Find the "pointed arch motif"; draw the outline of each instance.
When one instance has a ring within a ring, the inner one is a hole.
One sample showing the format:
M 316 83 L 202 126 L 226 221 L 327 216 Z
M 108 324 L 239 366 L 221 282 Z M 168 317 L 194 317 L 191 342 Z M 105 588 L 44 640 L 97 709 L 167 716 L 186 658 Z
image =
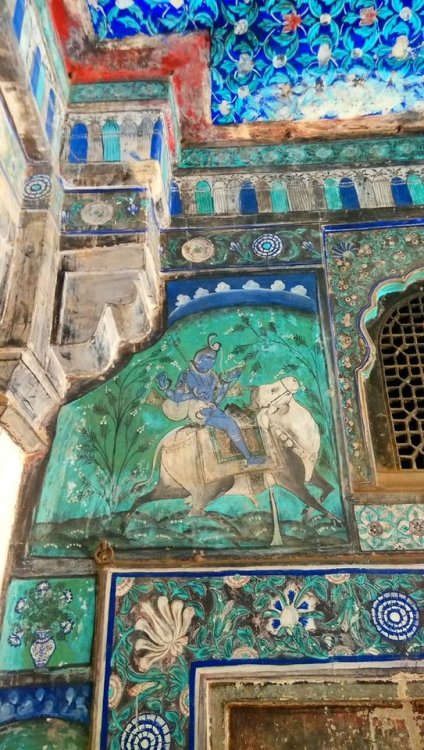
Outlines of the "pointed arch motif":
M 123 121 L 121 129 L 121 153 L 122 161 L 127 161 L 131 159 L 130 153 L 137 150 L 137 126 L 131 117 L 126 117 Z
M 272 205 L 271 198 L 270 187 L 268 183 L 265 179 L 260 179 L 256 185 L 256 192 L 257 198 L 258 208 L 260 212 L 272 212 Z
M 88 159 L 88 160 L 95 163 L 103 161 L 103 152 L 102 129 L 98 120 L 91 120 L 89 127 Z
M 171 215 L 181 215 L 183 212 L 183 205 L 180 190 L 178 183 L 174 180 L 172 180 L 170 185 L 169 200 L 169 208 Z
M 271 199 L 272 211 L 276 213 L 284 213 L 289 211 L 289 206 L 287 192 L 287 188 L 285 184 L 281 181 L 273 181 L 271 185 Z
M 419 175 L 413 174 L 408 176 L 407 183 L 414 205 L 424 205 L 424 184 L 422 179 Z
M 26 8 L 26 0 L 16 0 L 12 21 L 14 32 L 19 43 L 21 38 L 24 19 Z
M 74 123 L 71 130 L 69 144 L 69 154 L 68 161 L 71 163 L 87 163 L 88 143 L 88 129 L 86 124 L 81 121 Z
M 103 161 L 108 162 L 116 162 L 121 161 L 121 159 L 120 126 L 114 119 L 107 119 L 102 127 L 103 158 Z
M 412 206 L 413 202 L 411 194 L 405 178 L 401 177 L 393 177 L 391 181 L 391 189 L 394 202 L 397 207 L 407 207 Z
M 56 103 L 56 95 L 53 89 L 51 87 L 49 94 L 47 110 L 45 126 L 47 136 L 50 143 L 51 143 L 53 139 L 54 129 L 54 122 Z
M 213 187 L 213 198 L 215 213 L 220 215 L 228 213 L 228 204 L 226 186 L 223 181 L 215 181 Z
M 140 157 L 147 159 L 150 157 L 150 153 L 153 130 L 153 120 L 149 117 L 144 117 L 139 126 L 137 134 L 137 146 Z
M 352 179 L 347 177 L 341 179 L 339 184 L 340 194 L 342 204 L 342 208 L 346 210 L 356 210 L 360 208 L 359 200 L 356 188 Z
M 32 63 L 30 77 L 31 91 L 36 98 L 41 68 L 41 52 L 39 48 L 40 47 L 36 47 L 33 58 Z
M 197 212 L 198 214 L 209 215 L 214 214 L 214 205 L 211 187 L 209 182 L 206 180 L 201 180 L 196 184 L 195 191 L 195 199 Z
M 331 177 L 327 177 L 324 182 L 324 188 L 325 198 L 328 210 L 339 210 L 343 208 L 338 181 Z
M 250 180 L 247 180 L 242 183 L 240 190 L 239 196 L 239 200 L 240 210 L 242 214 L 254 214 L 258 213 L 258 205 L 255 187 Z
M 151 140 L 150 159 L 156 160 L 160 162 L 162 157 L 163 139 L 163 122 L 161 118 L 158 118 L 154 126 Z

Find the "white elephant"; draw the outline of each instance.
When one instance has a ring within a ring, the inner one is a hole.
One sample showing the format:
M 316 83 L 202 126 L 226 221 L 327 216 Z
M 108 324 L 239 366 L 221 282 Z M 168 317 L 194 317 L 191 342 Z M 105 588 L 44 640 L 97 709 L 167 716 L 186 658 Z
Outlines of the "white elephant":
M 263 475 L 265 487 L 278 485 L 287 489 L 308 505 L 335 521 L 341 520 L 324 508 L 322 503 L 333 489 L 332 485 L 317 472 L 316 465 L 320 447 L 320 436 L 318 426 L 309 411 L 293 399 L 299 385 L 295 378 L 289 377 L 254 388 L 252 392 L 251 410 L 255 411 L 268 461 L 260 466 L 249 467 L 241 456 L 220 464 L 212 451 L 206 452 L 209 445 L 208 428 L 203 426 L 187 426 L 172 431 L 161 441 L 156 452 L 155 467 L 160 460 L 159 480 L 153 490 L 138 497 L 131 511 L 131 515 L 141 505 L 154 500 L 184 497 L 191 507 L 190 515 L 201 515 L 208 503 L 225 493 L 249 495 L 255 504 L 257 500 L 249 489 L 249 476 L 252 472 Z M 322 490 L 321 501 L 317 500 L 307 488 L 305 482 L 313 483 Z M 141 493 L 145 485 L 139 484 Z

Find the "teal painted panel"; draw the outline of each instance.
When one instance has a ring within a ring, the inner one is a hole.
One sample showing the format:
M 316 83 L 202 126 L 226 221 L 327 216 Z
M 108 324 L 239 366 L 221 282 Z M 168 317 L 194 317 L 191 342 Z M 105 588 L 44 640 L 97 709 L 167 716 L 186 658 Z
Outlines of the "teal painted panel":
M 424 136 L 409 136 L 407 137 L 345 140 L 330 142 L 288 143 L 269 146 L 239 147 L 216 149 L 187 148 L 183 150 L 179 166 L 183 168 L 239 168 L 243 167 L 284 165 L 291 166 L 305 164 L 327 165 L 346 164 L 386 165 L 391 162 L 424 161 Z
M 88 728 L 79 724 L 66 722 L 58 719 L 41 719 L 34 721 L 26 721 L 10 724 L 0 729 L 0 750 L 88 750 Z
M 410 175 L 407 180 L 407 184 L 413 201 L 415 205 L 424 205 L 424 184 L 422 179 L 417 175 Z
M 162 81 L 133 81 L 131 82 L 119 82 L 84 84 L 78 84 L 71 87 L 70 92 L 70 103 L 79 103 L 99 101 L 134 100 L 167 99 L 170 97 L 170 84 Z
M 276 273 L 272 274 L 193 279 L 168 284 L 169 328 L 158 342 L 136 356 L 114 379 L 61 409 L 33 532 L 32 551 L 38 555 L 91 555 L 101 539 L 109 539 L 118 549 L 171 549 L 175 551 L 197 548 L 259 550 L 269 553 L 278 544 L 288 551 L 321 547 L 343 547 L 347 542 L 332 414 L 318 310 L 315 273 Z M 270 442 L 274 422 L 265 416 L 269 398 L 289 404 L 288 445 L 281 445 L 282 455 L 275 456 L 276 444 Z M 282 244 L 280 238 L 265 235 L 255 239 L 254 250 L 265 257 L 272 257 Z M 204 372 L 195 364 L 205 347 L 213 361 Z M 265 465 L 272 478 L 271 487 L 262 476 Z M 249 484 L 252 469 L 259 473 L 254 483 Z
M 47 668 L 51 669 L 75 665 L 86 665 L 90 663 L 94 627 L 95 605 L 95 580 L 80 578 L 50 578 L 48 579 L 13 579 L 9 586 L 0 644 L 0 670 L 10 671 L 31 670 L 35 668 Z
M 343 208 L 338 181 L 333 178 L 327 178 L 324 183 L 325 201 L 326 199 L 327 208 L 330 210 L 338 210 Z

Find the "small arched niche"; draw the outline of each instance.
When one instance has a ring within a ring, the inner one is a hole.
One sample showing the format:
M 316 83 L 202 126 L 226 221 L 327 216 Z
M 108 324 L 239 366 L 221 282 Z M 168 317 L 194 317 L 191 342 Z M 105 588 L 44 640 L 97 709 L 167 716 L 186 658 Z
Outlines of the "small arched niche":
M 365 401 L 363 412 L 374 457 L 378 484 L 395 488 L 399 485 L 405 489 L 423 487 L 424 477 L 424 268 L 411 274 L 407 280 L 391 280 L 376 291 L 374 303 L 364 314 L 364 329 L 369 351 L 367 362 L 359 373 Z

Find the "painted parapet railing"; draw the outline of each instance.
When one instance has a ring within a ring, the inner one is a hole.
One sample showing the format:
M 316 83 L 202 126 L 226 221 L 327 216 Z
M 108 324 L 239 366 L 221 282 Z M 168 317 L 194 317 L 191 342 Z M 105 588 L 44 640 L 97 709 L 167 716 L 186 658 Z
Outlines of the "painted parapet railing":
M 320 168 L 306 173 L 298 171 L 280 173 L 274 169 L 262 174 L 233 173 L 224 175 L 205 174 L 173 177 L 170 188 L 170 215 L 244 215 L 268 212 L 285 214 L 296 211 L 328 210 L 332 211 L 390 207 L 406 208 L 424 204 L 424 187 L 422 166 L 356 169 L 349 168 L 343 170 L 335 168 L 324 171 Z
M 145 737 L 156 748 L 200 748 L 196 741 L 196 727 L 206 708 L 198 691 L 198 676 L 203 668 L 213 668 L 230 683 L 232 667 L 245 665 L 245 680 L 250 681 L 262 673 L 262 680 L 267 683 L 266 671 L 281 666 L 280 678 L 288 679 L 288 666 L 315 664 L 315 672 L 331 663 L 333 671 L 352 662 L 362 666 L 389 666 L 394 661 L 406 671 L 424 657 L 424 630 L 419 622 L 424 600 L 422 574 L 419 570 L 361 569 L 273 569 L 267 570 L 240 569 L 202 572 L 175 570 L 151 573 L 130 570 L 110 573 L 107 584 L 109 603 L 105 615 L 104 643 L 99 659 L 102 666 L 103 683 L 98 692 L 98 710 L 102 710 L 102 727 L 99 748 L 136 748 Z M 244 676 L 238 673 L 233 679 L 242 685 Z

